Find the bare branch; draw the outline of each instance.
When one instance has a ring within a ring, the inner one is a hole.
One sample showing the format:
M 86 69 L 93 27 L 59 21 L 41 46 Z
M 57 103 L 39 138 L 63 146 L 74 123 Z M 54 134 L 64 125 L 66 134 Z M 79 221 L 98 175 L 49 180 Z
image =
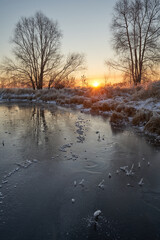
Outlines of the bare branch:
M 151 71 L 154 65 L 160 63 L 160 29 L 159 25 L 160 17 L 160 0 L 135 0 L 131 1 L 127 0 L 118 0 L 115 6 L 114 10 L 114 14 L 112 22 L 113 43 L 113 47 L 116 51 L 120 58 L 118 62 L 113 61 L 109 61 L 107 64 L 118 70 L 120 70 L 126 73 L 126 66 L 135 84 L 139 83 L 145 78 L 146 72 Z M 126 59 L 129 59 L 127 64 Z

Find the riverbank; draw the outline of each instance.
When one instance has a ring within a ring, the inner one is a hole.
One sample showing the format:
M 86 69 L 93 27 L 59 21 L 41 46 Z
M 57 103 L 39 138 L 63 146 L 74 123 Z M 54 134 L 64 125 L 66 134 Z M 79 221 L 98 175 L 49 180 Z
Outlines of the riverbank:
M 160 139 L 160 81 L 136 87 L 132 86 L 117 85 L 113 86 L 108 86 L 101 88 L 77 88 L 73 89 L 69 88 L 59 89 L 55 89 L 53 88 L 49 90 L 45 89 L 35 91 L 31 89 L 0 89 L 0 102 L 9 101 L 21 101 L 38 102 L 42 102 L 61 105 L 67 107 L 74 107 L 79 108 L 81 112 L 94 114 L 98 114 L 108 116 L 112 125 L 117 126 L 125 126 L 129 125 L 135 127 L 143 133 L 154 136 L 156 139 Z

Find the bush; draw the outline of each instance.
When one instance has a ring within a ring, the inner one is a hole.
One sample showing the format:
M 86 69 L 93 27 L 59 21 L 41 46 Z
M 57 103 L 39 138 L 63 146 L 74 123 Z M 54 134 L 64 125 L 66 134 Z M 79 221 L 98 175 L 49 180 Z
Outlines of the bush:
M 92 101 L 90 100 L 84 100 L 83 105 L 84 108 L 90 108 L 92 105 Z
M 125 107 L 124 104 L 119 104 L 116 108 L 116 112 L 120 112 L 124 111 Z
M 100 105 L 100 110 L 103 111 L 110 111 L 111 109 L 110 105 L 107 103 L 105 102 Z
M 62 83 L 55 82 L 55 86 L 54 84 L 55 89 L 61 89 L 65 88 L 65 85 Z
M 127 121 L 128 121 L 128 119 L 124 114 L 116 112 L 113 112 L 110 118 L 110 122 L 116 124 L 121 124 Z
M 132 117 L 135 116 L 137 110 L 133 107 L 126 107 L 125 106 L 124 111 L 128 117 Z
M 58 104 L 63 105 L 65 104 L 65 100 L 61 99 L 58 98 L 56 101 Z
M 110 103 L 110 107 L 112 111 L 114 110 L 115 111 L 117 107 L 117 105 L 118 103 L 113 101 Z
M 39 96 L 41 100 L 46 101 L 55 101 L 57 99 L 58 95 L 55 93 L 51 93 L 53 94 L 50 94 L 46 95 L 48 94 L 42 95 Z
M 64 100 L 65 104 L 70 104 L 70 100 L 71 99 L 67 98 Z
M 152 116 L 152 112 L 149 111 L 139 110 L 133 118 L 132 120 L 132 124 L 135 125 L 139 126 L 140 125 L 144 125 L 149 121 Z
M 153 134 L 157 134 L 160 135 L 160 115 L 157 114 L 157 116 L 152 116 L 150 120 L 149 120 L 145 126 L 144 130 L 148 132 Z
M 98 103 L 94 103 L 91 107 L 91 113 L 99 113 L 100 109 L 100 105 Z
M 160 99 L 160 81 L 156 81 L 145 85 L 143 85 L 137 89 L 136 88 L 137 92 L 136 90 L 135 94 L 133 94 L 133 100 L 142 100 L 140 99 L 144 100 L 150 98 L 155 98 Z
M 71 98 L 70 99 L 70 104 L 83 104 L 84 100 L 85 100 L 84 97 L 76 96 Z
M 92 104 L 93 103 L 95 103 L 99 101 L 100 100 L 96 97 L 91 97 Z

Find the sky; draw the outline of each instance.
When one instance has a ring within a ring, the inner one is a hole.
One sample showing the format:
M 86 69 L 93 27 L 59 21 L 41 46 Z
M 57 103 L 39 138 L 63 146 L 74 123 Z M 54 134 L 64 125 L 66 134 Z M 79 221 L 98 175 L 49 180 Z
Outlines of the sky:
M 16 24 L 22 16 L 29 17 L 34 15 L 37 11 L 41 11 L 49 18 L 58 22 L 63 35 L 62 42 L 62 53 L 67 54 L 73 52 L 84 53 L 86 56 L 87 70 L 81 74 L 85 74 L 89 78 L 95 79 L 98 78 L 104 78 L 104 74 L 108 74 L 104 63 L 106 59 L 110 58 L 114 56 L 111 43 L 111 30 L 110 28 L 113 10 L 116 0 L 42 0 L 0 0 L 0 62 L 4 56 L 11 56 L 11 51 L 12 47 L 10 40 L 13 35 L 14 29 Z

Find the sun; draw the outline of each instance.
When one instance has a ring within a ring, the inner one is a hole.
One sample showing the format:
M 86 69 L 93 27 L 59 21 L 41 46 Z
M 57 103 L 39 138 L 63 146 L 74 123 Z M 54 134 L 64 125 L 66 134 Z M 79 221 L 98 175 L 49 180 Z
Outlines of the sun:
M 94 81 L 92 85 L 94 85 L 92 86 L 96 88 L 99 87 L 99 82 L 98 81 Z

